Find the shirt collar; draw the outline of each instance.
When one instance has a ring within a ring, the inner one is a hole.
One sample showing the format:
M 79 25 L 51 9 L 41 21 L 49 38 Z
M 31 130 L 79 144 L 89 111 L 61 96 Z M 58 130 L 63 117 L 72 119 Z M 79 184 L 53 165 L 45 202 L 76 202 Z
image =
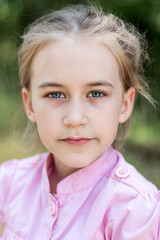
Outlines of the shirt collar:
M 117 162 L 117 155 L 115 154 L 115 150 L 111 147 L 109 147 L 98 159 L 89 165 L 75 172 L 68 176 L 58 183 L 57 188 L 57 195 L 64 194 L 68 194 L 74 192 L 79 191 L 88 187 L 96 183 L 100 178 L 104 176 L 108 177 L 110 176 L 113 169 Z M 53 165 L 53 155 L 50 153 L 46 158 L 43 175 L 44 175 L 43 179 L 45 186 L 46 191 L 50 191 L 48 176 L 48 174 L 50 170 L 50 166 Z

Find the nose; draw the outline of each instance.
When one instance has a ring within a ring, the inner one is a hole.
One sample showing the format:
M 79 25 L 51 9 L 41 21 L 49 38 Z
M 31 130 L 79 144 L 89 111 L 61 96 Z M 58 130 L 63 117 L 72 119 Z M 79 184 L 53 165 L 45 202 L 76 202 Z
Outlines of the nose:
M 80 101 L 75 101 L 69 105 L 66 110 L 66 113 L 64 119 L 64 125 L 71 128 L 71 127 L 73 128 L 77 128 L 81 126 L 85 126 L 88 122 L 88 120 L 84 105 L 83 103 L 80 103 Z

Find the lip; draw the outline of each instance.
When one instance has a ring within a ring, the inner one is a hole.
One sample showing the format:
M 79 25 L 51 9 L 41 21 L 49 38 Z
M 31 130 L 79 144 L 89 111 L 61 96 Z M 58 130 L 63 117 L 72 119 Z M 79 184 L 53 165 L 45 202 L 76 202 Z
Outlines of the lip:
M 71 137 L 63 139 L 62 140 L 62 141 L 71 145 L 78 146 L 83 145 L 91 141 L 93 139 L 91 138 L 82 138 L 84 137 L 76 138 Z

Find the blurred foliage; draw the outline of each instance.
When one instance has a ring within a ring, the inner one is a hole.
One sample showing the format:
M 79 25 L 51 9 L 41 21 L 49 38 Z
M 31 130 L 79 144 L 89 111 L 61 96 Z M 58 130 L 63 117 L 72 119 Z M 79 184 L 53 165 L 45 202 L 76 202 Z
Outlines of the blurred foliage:
M 64 6 L 71 4 L 85 3 L 88 1 L 69 0 L 71 1 L 63 0 L 59 1 L 47 0 L 32 1 L 28 0 L 0 0 L 0 60 L 1 58 L 0 67 L 0 85 L 1 89 L 7 88 L 9 90 L 16 90 L 18 86 L 17 75 L 17 65 L 16 63 L 17 49 L 21 41 L 20 38 L 23 32 L 25 27 L 38 17 L 42 15 L 47 12 L 51 11 L 51 9 L 59 9 Z M 150 47 L 149 51 L 152 61 L 152 65 L 151 69 L 149 73 L 150 84 L 152 91 L 153 96 L 159 101 L 160 99 L 159 93 L 160 87 L 159 75 L 160 75 L 160 16 L 160 0 L 104 0 L 100 0 L 98 1 L 91 1 L 91 2 L 101 6 L 106 11 L 112 12 L 126 20 L 132 23 L 142 31 L 140 32 L 145 32 Z
M 87 3 L 87 1 L 69 0 L 53 1 L 55 0 L 41 0 L 37 1 L 25 0 L 0 0 L 0 76 L 0 84 L 1 94 L 10 94 L 10 101 L 19 101 L 17 95 L 20 91 L 20 85 L 18 76 L 17 55 L 17 51 L 21 41 L 20 36 L 23 34 L 24 28 L 38 17 L 54 9 L 59 9 L 67 5 L 83 3 Z M 111 12 L 119 16 L 125 20 L 134 24 L 142 33 L 146 33 L 146 37 L 149 44 L 149 54 L 152 61 L 152 65 L 146 72 L 148 77 L 152 95 L 160 103 L 160 82 L 159 78 L 160 74 L 160 12 L 160 0 L 154 0 L 100 0 L 98 1 L 90 1 L 93 3 L 101 6 L 106 11 Z M 149 104 L 141 104 L 142 100 L 138 97 L 136 108 L 143 108 L 143 113 L 148 120 L 153 121 L 153 113 Z M 5 96 L 6 102 L 0 104 L 4 106 L 9 101 Z M 0 130 L 4 127 L 0 119 Z M 160 116 L 159 109 L 156 113 Z
M 1 157 L 0 161 L 6 160 L 14 156 L 21 157 L 29 155 L 33 153 L 22 154 L 15 146 L 15 143 L 20 146 L 21 140 L 17 139 L 11 134 L 15 120 L 15 113 L 18 109 L 22 108 L 20 92 L 20 85 L 18 76 L 17 53 L 18 48 L 21 43 L 21 36 L 26 26 L 37 18 L 53 9 L 59 9 L 65 6 L 72 4 L 87 3 L 87 1 L 69 0 L 53 1 L 55 0 L 40 0 L 36 1 L 26 0 L 0 0 L 0 111 L 0 147 Z M 106 11 L 110 12 L 119 16 L 123 19 L 135 25 L 143 33 L 145 33 L 149 46 L 149 54 L 152 60 L 152 64 L 146 73 L 147 73 L 152 95 L 160 103 L 160 82 L 159 78 L 160 74 L 160 0 L 107 0 L 89 1 L 100 6 Z M 159 186 L 160 186 L 158 167 L 160 164 L 159 160 L 160 156 L 160 120 L 159 122 L 160 114 L 159 109 L 156 113 L 150 105 L 140 98 L 138 99 L 133 116 L 131 132 L 126 147 L 128 153 L 124 153 L 128 156 L 130 162 L 134 164 L 142 173 Z M 151 172 L 150 165 L 151 160 L 152 162 L 152 170 Z M 38 151 L 43 148 L 38 147 Z M 20 116 L 24 119 L 23 115 Z

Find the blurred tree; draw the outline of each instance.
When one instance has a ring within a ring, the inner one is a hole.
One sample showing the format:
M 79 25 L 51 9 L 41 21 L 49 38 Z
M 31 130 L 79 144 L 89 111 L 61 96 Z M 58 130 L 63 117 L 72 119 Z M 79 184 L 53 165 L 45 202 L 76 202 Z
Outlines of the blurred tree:
M 135 25 L 142 33 L 146 33 L 146 37 L 149 44 L 149 52 L 152 62 L 152 66 L 147 72 L 150 83 L 152 95 L 160 102 L 160 80 L 159 82 L 160 71 L 160 0 L 80 0 L 40 0 L 36 1 L 30 0 L 0 0 L 0 110 L 0 120 L 1 142 L 5 144 L 1 146 L 2 160 L 8 158 L 8 156 L 4 157 L 2 152 L 13 152 L 8 150 L 9 140 L 5 141 L 4 137 L 10 139 L 10 130 L 13 131 L 11 124 L 11 119 L 18 108 L 17 102 L 20 101 L 20 85 L 18 76 L 17 55 L 17 51 L 21 41 L 20 35 L 21 36 L 26 26 L 42 15 L 54 9 L 59 9 L 67 5 L 91 2 L 101 6 L 106 11 L 111 12 L 119 16 L 123 19 Z M 148 104 L 143 104 L 143 108 L 139 108 L 139 101 L 136 107 L 136 118 L 133 117 L 133 132 L 131 128 L 132 142 L 131 147 L 128 152 L 135 146 L 135 152 L 137 153 L 142 152 L 141 145 L 145 146 L 144 151 L 148 156 L 148 170 L 150 173 L 150 161 L 154 161 L 148 153 L 154 146 L 154 152 L 158 154 L 154 157 L 156 164 L 154 169 L 157 169 L 158 174 L 152 174 L 159 179 L 158 164 L 159 144 L 160 138 L 159 134 L 160 128 L 160 121 L 155 116 Z M 139 159 L 134 154 L 133 159 L 134 162 L 138 159 L 137 164 L 139 163 Z M 142 163 L 142 170 L 143 168 L 145 163 Z M 18 127 L 20 127 L 19 122 L 17 122 Z M 143 159 L 146 160 L 146 155 Z M 148 149 L 146 152 L 146 145 Z
M 59 1 L 47 0 L 32 1 L 30 0 L 0 0 L 0 60 L 1 58 L 0 67 L 0 85 L 1 89 L 15 90 L 19 87 L 19 83 L 17 73 L 17 49 L 21 41 L 20 36 L 22 34 L 25 27 L 38 17 L 51 10 L 52 9 L 59 9 L 66 5 L 82 3 L 86 3 L 88 1 L 68 0 L 70 1 L 64 0 Z M 149 79 L 151 79 L 150 85 L 151 87 L 153 96 L 160 102 L 159 89 L 160 91 L 160 82 L 159 80 L 160 70 L 159 66 L 160 64 L 160 1 L 159 0 L 101 0 L 97 1 L 91 1 L 96 4 L 101 5 L 104 10 L 114 13 L 132 23 L 139 28 L 142 32 L 146 32 L 146 36 L 148 40 L 150 48 L 149 53 L 153 62 L 152 69 L 149 73 Z
M 0 0 L 0 57 L 1 61 L 0 66 L 0 85 L 6 85 L 1 88 L 10 88 L 9 85 L 13 90 L 13 83 L 17 78 L 16 71 L 17 73 L 16 56 L 17 48 L 20 43 L 20 37 L 25 27 L 38 17 L 52 9 L 59 9 L 64 6 L 71 4 L 85 3 L 87 1 L 69 0 L 70 1 L 64 0 L 60 1 L 46 0 L 33 1 L 27 0 Z M 160 1 L 159 0 L 106 0 L 100 0 L 93 3 L 100 4 L 103 8 L 103 9 L 114 13 L 118 15 L 137 26 L 142 32 L 146 32 L 146 36 L 148 40 L 150 48 L 150 55 L 153 62 L 153 67 L 150 73 L 150 78 L 152 79 L 151 86 L 153 94 L 158 101 L 160 100 L 159 94 L 160 86 L 160 82 L 159 80 L 160 70 L 159 66 L 160 64 Z
M 36 1 L 32 0 L 0 0 L 0 147 L 1 157 L 0 162 L 14 157 L 19 158 L 25 157 L 20 150 L 18 153 L 16 146 L 12 143 L 16 143 L 18 146 L 25 142 L 23 138 L 13 134 L 13 128 L 12 124 L 17 126 L 16 130 L 25 128 L 27 124 L 24 120 L 22 112 L 16 116 L 16 111 L 19 106 L 16 102 L 21 102 L 20 91 L 20 85 L 18 76 L 17 53 L 18 48 L 21 42 L 21 36 L 26 26 L 42 15 L 54 9 L 59 9 L 67 5 L 91 2 L 101 6 L 104 10 L 117 15 L 139 28 L 141 32 L 145 33 L 149 44 L 149 54 L 152 60 L 152 65 L 147 73 L 150 81 L 152 95 L 160 102 L 160 79 L 159 81 L 160 72 L 160 0 L 80 0 L 82 1 L 74 0 L 40 0 Z M 160 137 L 159 133 L 160 129 L 160 122 L 155 116 L 148 104 L 143 104 L 143 108 L 139 108 L 139 101 L 136 107 L 136 113 L 133 117 L 131 132 L 131 137 L 128 142 L 127 149 L 127 158 L 133 164 L 147 177 L 160 187 L 159 170 L 160 165 L 159 162 L 160 154 L 159 147 Z M 15 116 L 16 121 L 11 122 Z M 34 153 L 40 152 L 38 148 Z M 160 113 L 156 116 L 160 117 Z M 152 168 L 150 165 L 152 161 Z

